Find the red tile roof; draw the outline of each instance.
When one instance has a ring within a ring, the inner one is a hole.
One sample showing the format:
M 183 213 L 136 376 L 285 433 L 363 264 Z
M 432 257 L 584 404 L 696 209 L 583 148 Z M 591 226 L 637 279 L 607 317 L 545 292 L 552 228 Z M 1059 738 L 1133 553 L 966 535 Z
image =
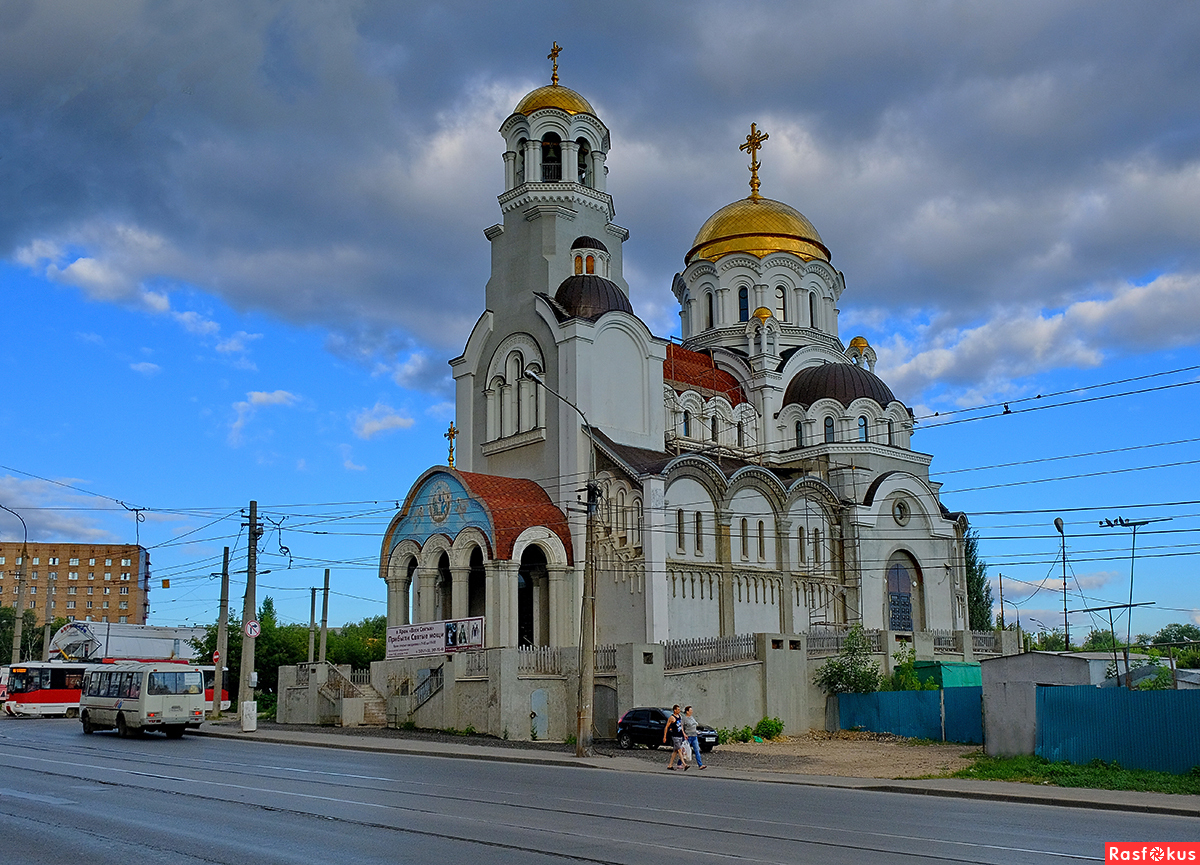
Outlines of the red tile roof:
M 530 480 L 450 470 L 456 473 L 470 492 L 480 500 L 488 511 L 495 530 L 495 546 L 494 557 L 499 560 L 511 559 L 515 540 L 524 530 L 533 526 L 543 526 L 554 532 L 564 544 L 569 565 L 574 563 L 571 536 L 565 515 L 552 501 L 542 487 Z
M 711 357 L 704 353 L 692 351 L 672 343 L 668 347 L 664 368 L 664 381 L 678 392 L 693 388 L 702 394 L 721 394 L 734 406 L 747 401 L 741 385 L 733 375 L 716 367 Z

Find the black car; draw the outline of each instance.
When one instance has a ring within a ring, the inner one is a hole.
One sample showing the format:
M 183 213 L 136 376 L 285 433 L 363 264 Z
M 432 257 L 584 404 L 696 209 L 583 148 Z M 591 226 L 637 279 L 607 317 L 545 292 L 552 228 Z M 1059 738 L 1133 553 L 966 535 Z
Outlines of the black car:
M 664 730 L 671 712 L 670 708 L 642 707 L 629 710 L 619 720 L 617 730 L 617 745 L 623 749 L 630 749 L 638 743 L 653 749 L 663 745 Z M 699 724 L 697 734 L 698 743 L 702 752 L 706 753 L 716 746 L 718 739 L 716 729 L 704 724 Z

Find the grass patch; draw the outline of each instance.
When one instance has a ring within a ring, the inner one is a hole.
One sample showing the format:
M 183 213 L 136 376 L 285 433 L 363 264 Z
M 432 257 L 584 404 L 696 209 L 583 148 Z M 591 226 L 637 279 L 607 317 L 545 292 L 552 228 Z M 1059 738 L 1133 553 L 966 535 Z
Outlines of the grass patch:
M 995 757 L 981 755 L 974 757 L 971 766 L 950 775 L 949 777 L 982 780 L 997 780 L 1065 787 L 1200 795 L 1200 769 L 1193 769 L 1189 774 L 1179 775 L 1158 771 L 1122 768 L 1119 764 L 1095 760 L 1085 765 L 1077 765 L 1064 762 L 1053 763 L 1039 756 Z

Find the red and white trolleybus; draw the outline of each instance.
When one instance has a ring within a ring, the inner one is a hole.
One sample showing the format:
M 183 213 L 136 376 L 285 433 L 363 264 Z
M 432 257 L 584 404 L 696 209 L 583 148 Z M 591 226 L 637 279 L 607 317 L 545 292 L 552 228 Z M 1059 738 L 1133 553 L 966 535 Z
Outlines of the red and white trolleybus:
M 93 664 L 62 662 L 27 662 L 10 666 L 7 691 L 3 705 L 6 714 L 18 717 L 62 716 L 75 717 L 78 713 L 80 693 L 84 673 L 97 665 Z

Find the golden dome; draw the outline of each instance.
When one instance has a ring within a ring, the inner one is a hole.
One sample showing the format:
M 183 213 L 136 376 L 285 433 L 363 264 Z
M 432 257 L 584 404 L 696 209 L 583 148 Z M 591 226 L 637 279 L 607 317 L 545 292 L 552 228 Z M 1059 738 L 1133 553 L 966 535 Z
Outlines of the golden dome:
M 869 344 L 866 338 L 860 335 L 855 337 L 850 341 L 849 346 L 851 348 L 868 348 Z
M 797 210 L 783 203 L 765 198 L 751 196 L 725 206 L 712 215 L 704 224 L 697 235 L 692 248 L 685 257 L 685 265 L 700 257 L 714 262 L 727 255 L 740 252 L 748 253 L 760 258 L 776 252 L 790 252 L 806 260 L 821 259 L 830 262 L 830 254 L 812 223 Z
M 527 94 L 516 106 L 514 113 L 528 116 L 534 111 L 545 108 L 557 108 L 571 115 L 582 113 L 595 115 L 594 109 L 584 97 L 570 88 L 555 84 L 551 84 L 536 89 Z
M 772 314 L 771 310 L 764 307 L 759 307 L 753 311 L 753 317 L 757 318 L 764 323 L 770 318 Z

